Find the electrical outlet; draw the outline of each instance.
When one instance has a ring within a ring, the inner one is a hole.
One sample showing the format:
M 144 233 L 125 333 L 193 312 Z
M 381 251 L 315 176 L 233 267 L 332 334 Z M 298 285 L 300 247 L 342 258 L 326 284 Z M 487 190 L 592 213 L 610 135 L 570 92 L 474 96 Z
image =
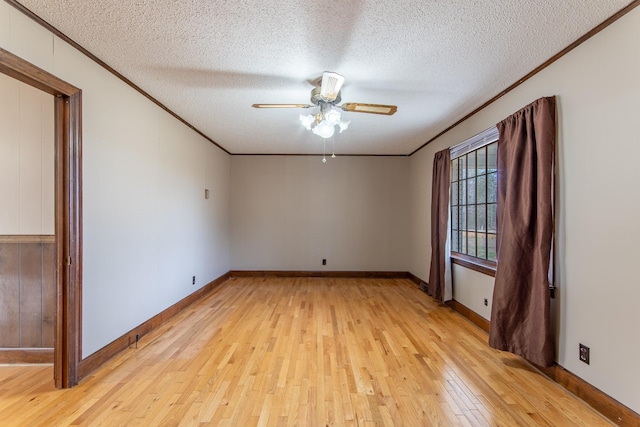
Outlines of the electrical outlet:
M 590 348 L 580 343 L 579 346 L 579 360 L 587 364 L 590 364 Z
M 326 259 L 322 259 L 322 263 L 323 267 L 325 265 L 327 265 Z
M 484 298 L 484 306 L 488 306 L 488 299 L 486 298 Z
M 192 276 L 192 285 L 195 285 L 196 283 L 196 276 Z

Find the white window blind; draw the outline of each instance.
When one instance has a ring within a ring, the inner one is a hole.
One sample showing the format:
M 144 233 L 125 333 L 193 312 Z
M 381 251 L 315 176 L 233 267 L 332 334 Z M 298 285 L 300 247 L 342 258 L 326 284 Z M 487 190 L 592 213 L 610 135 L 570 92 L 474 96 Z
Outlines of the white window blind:
M 497 127 L 494 126 L 450 148 L 450 153 L 451 159 L 454 159 L 476 149 L 489 144 L 498 140 L 498 132 Z

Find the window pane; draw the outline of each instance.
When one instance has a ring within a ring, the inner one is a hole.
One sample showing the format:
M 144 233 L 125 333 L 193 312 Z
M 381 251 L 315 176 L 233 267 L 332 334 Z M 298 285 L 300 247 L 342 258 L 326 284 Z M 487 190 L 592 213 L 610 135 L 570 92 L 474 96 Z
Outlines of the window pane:
M 458 181 L 458 160 L 457 158 L 453 160 L 452 159 L 451 170 L 452 178 L 452 182 L 457 181 Z
M 481 175 L 476 178 L 476 203 L 480 204 L 481 203 L 486 203 L 486 177 L 485 175 Z
M 461 237 L 460 241 L 461 245 L 460 250 L 461 253 L 467 253 L 467 232 L 463 231 L 461 233 Z
M 467 234 L 468 240 L 467 247 L 468 251 L 468 255 L 472 256 L 476 256 L 476 248 L 475 233 L 473 232 L 468 232 L 468 236 Z
M 467 230 L 471 231 L 475 231 L 476 229 L 476 207 L 475 205 L 471 205 L 467 207 Z
M 476 152 L 474 151 L 467 154 L 467 177 L 474 177 L 476 174 Z
M 457 182 L 455 182 L 451 184 L 451 202 L 452 206 L 454 205 L 458 205 L 458 187 L 459 183 Z
M 488 204 L 487 207 L 487 231 L 495 233 L 496 231 L 497 233 L 497 222 L 496 218 L 497 212 L 496 214 L 497 205 L 495 204 Z
M 475 199 L 476 193 L 476 178 L 471 178 L 467 180 L 467 204 L 474 204 L 476 203 Z
M 487 257 L 487 250 L 486 246 L 487 242 L 487 237 L 486 233 L 478 233 L 480 232 L 476 233 L 477 237 L 477 244 L 476 257 L 486 259 Z
M 477 150 L 477 175 L 487 174 L 486 173 L 486 147 L 483 147 Z
M 459 204 L 462 205 L 466 204 L 467 197 L 466 193 L 467 187 L 466 180 L 459 182 L 460 193 L 459 198 Z
M 459 211 L 460 219 L 460 230 L 466 230 L 467 228 L 466 218 L 467 212 L 467 207 L 465 206 L 461 206 Z
M 458 179 L 465 179 L 466 177 L 466 155 L 465 155 L 458 158 L 460 167 L 460 178 Z
M 458 219 L 459 221 L 458 214 L 458 207 L 452 207 L 451 210 L 451 220 L 452 230 L 458 230 Z
M 498 172 L 497 167 L 497 143 L 493 143 L 470 152 L 451 161 L 451 250 L 482 259 L 496 261 Z
M 496 235 L 494 234 L 488 234 L 488 246 L 487 259 L 490 260 L 495 261 L 496 259 Z
M 496 172 L 497 170 L 497 143 L 492 143 L 487 146 L 487 166 L 488 172 Z
M 476 228 L 479 231 L 487 231 L 487 228 L 486 205 L 477 205 L 476 208 L 477 217 Z
M 492 173 L 487 176 L 487 203 L 493 203 L 497 202 L 497 173 Z

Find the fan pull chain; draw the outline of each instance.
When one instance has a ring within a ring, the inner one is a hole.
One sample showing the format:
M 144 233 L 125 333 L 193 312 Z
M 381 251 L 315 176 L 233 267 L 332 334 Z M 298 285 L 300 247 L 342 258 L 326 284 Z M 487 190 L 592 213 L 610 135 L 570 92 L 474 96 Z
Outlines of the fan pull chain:
M 322 162 L 325 163 L 326 163 L 326 139 L 323 139 L 323 157 Z

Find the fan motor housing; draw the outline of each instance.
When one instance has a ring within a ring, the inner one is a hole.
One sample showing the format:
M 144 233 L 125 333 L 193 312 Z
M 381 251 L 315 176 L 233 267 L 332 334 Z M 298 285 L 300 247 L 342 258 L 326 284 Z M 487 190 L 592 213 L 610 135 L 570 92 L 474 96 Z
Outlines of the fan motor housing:
M 340 102 L 341 100 L 341 92 L 338 92 L 336 99 L 332 100 L 327 99 L 320 94 L 321 90 L 321 87 L 312 88 L 310 101 L 315 105 L 320 105 L 320 103 L 325 103 L 336 104 Z

